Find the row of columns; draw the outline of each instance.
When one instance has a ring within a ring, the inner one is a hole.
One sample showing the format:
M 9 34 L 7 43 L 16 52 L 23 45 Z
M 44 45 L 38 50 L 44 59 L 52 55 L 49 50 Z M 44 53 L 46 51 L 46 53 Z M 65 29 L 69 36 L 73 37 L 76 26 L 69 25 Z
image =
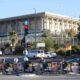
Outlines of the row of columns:
M 51 32 L 55 32 L 55 31 L 59 32 L 64 31 L 67 29 L 72 29 L 73 28 L 77 33 L 78 23 L 77 21 L 70 20 L 64 19 L 66 20 L 57 18 L 51 18 L 46 16 L 41 18 L 42 29 L 47 29 L 51 31 Z

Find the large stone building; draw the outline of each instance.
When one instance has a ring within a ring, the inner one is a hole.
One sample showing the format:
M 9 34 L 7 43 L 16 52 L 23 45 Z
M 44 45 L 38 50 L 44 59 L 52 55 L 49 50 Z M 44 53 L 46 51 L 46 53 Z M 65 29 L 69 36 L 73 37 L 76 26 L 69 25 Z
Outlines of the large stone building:
M 6 38 L 6 41 L 10 39 L 9 38 L 7 35 L 9 34 L 9 32 L 14 30 L 19 34 L 24 34 L 24 27 L 23 22 L 25 21 L 29 21 L 29 33 L 33 35 L 36 33 L 34 32 L 39 33 L 43 33 L 41 32 L 45 30 L 49 30 L 54 34 L 58 34 L 58 35 L 63 32 L 67 29 L 74 29 L 74 30 L 77 34 L 78 28 L 79 19 L 78 18 L 74 18 L 66 16 L 56 14 L 47 12 L 40 12 L 42 13 L 37 13 L 33 14 L 25 15 L 14 17 L 2 19 L 0 19 L 0 31 L 1 41 L 4 41 Z M 4 40 L 1 39 L 5 38 L 4 39 Z

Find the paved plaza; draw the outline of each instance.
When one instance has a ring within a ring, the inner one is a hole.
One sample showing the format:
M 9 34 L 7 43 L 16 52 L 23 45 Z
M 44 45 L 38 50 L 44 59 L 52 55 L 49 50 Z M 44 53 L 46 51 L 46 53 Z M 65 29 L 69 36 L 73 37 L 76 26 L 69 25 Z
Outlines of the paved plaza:
M 46 75 L 48 76 L 44 75 L 40 75 L 30 74 L 26 74 L 18 76 L 12 75 L 0 75 L 0 80 L 80 80 L 80 75 L 50 75 L 52 76 Z

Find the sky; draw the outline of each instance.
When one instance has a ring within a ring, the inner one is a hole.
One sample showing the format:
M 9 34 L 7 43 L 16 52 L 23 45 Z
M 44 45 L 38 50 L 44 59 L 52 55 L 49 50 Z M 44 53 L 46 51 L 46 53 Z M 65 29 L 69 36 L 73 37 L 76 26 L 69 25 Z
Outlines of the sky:
M 45 11 L 54 13 L 63 15 L 67 16 L 76 17 L 78 18 L 80 15 L 80 0 L 0 0 L 0 19 L 10 17 L 18 16 L 23 15 L 36 13 L 35 12 L 36 9 L 36 12 L 44 12 Z

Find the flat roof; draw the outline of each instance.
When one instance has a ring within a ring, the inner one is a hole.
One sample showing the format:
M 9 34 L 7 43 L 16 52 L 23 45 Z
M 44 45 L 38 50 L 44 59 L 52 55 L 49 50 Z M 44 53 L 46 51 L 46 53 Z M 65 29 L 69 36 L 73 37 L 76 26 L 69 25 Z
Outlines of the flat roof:
M 56 17 L 57 19 L 57 17 L 63 19 L 61 18 L 66 19 L 77 21 L 79 21 L 79 18 L 75 18 L 67 16 L 62 15 L 49 12 L 38 12 L 40 13 L 29 14 L 18 16 L 11 17 L 0 19 L 0 22 L 10 21 L 14 20 L 21 19 L 31 18 L 36 16 L 37 17 L 46 15 L 44 16 L 47 16 Z
M 0 22 L 4 21 L 2 22 L 6 21 L 9 21 L 18 19 L 22 19 L 34 17 L 37 16 L 35 17 L 44 15 L 44 12 L 39 13 L 29 14 L 24 15 L 11 17 L 0 19 Z

